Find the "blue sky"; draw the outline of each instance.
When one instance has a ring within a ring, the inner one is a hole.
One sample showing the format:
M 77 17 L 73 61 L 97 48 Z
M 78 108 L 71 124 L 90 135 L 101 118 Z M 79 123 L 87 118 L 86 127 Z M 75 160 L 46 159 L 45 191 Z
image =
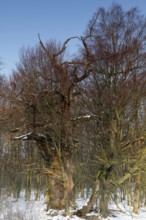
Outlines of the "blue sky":
M 69 37 L 74 36 L 80 36 L 85 30 L 89 20 L 92 18 L 93 14 L 99 7 L 109 8 L 113 2 L 118 3 L 126 10 L 136 6 L 140 9 L 142 13 L 146 15 L 146 0 L 83 0 L 0 0 L 0 57 L 3 63 L 4 63 L 4 67 L 1 72 L 10 75 L 13 69 L 15 69 L 16 64 L 19 60 L 20 49 L 24 47 L 31 46 L 35 46 L 38 42 L 38 38 L 37 36 L 39 32 L 44 43 L 45 41 L 53 39 L 63 42 L 65 40 Z M 77 44 L 72 45 L 72 50 L 76 50 Z

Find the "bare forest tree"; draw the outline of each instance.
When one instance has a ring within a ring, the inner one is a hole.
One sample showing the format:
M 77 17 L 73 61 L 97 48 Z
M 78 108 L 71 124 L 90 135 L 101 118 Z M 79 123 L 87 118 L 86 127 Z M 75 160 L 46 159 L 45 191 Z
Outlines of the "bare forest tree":
M 145 129 L 145 125 L 141 123 L 145 116 L 144 111 L 140 113 L 140 109 L 146 94 L 146 68 L 145 70 L 146 63 L 145 59 L 146 55 L 146 43 L 145 39 L 146 33 L 146 20 L 141 16 L 136 8 L 134 8 L 125 13 L 119 5 L 114 5 L 110 10 L 106 11 L 102 8 L 93 16 L 86 34 L 90 33 L 90 25 L 95 22 L 92 30 L 92 34 L 90 38 L 88 38 L 88 46 L 92 55 L 94 58 L 94 67 L 88 81 L 88 90 L 87 90 L 84 103 L 88 103 L 89 112 L 94 115 L 98 115 L 94 129 L 96 133 L 92 141 L 93 151 L 95 155 L 95 163 L 98 167 L 95 183 L 95 190 L 92 195 L 87 207 L 83 207 L 82 212 L 84 214 L 92 208 L 100 193 L 100 211 L 104 218 L 108 216 L 108 202 L 110 198 L 110 194 L 113 190 L 114 186 L 118 186 L 125 181 L 129 177 L 128 173 L 131 167 L 136 168 L 130 173 L 138 172 L 139 168 L 144 166 L 145 138 L 144 139 Z M 98 21 L 96 17 L 99 12 Z M 121 177 L 122 182 L 118 182 Z
M 20 125 L 18 124 L 14 126 L 13 131 L 23 132 L 23 134 L 14 139 L 21 139 L 25 140 L 36 141 L 40 153 L 46 162 L 48 167 L 47 170 L 49 178 L 48 184 L 49 194 L 48 208 L 65 208 L 67 213 L 69 212 L 69 208 L 73 203 L 73 192 L 74 184 L 73 180 L 74 166 L 72 160 L 72 156 L 74 149 L 74 138 L 73 117 L 71 109 L 73 101 L 78 92 L 76 92 L 76 85 L 88 77 L 91 71 L 91 58 L 86 43 L 86 38 L 76 38 L 80 40 L 86 52 L 86 58 L 77 58 L 70 61 L 66 61 L 65 58 L 66 47 L 69 41 L 73 39 L 73 38 L 68 39 L 62 46 L 57 46 L 54 42 L 44 45 L 40 38 L 40 46 L 35 49 L 23 51 L 20 64 L 18 66 L 17 70 L 13 75 L 11 84 L 13 85 L 12 91 L 13 89 L 12 98 L 14 95 L 14 102 L 16 110 L 15 114 L 17 115 L 17 111 L 23 111 L 23 117 L 19 121 Z

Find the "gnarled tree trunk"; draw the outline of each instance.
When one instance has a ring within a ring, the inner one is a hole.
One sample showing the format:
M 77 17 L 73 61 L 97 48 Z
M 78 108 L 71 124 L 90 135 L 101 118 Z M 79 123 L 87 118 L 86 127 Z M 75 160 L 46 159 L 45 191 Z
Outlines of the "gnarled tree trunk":
M 49 182 L 48 180 L 49 199 L 47 202 L 47 209 L 65 209 L 66 214 L 69 214 L 70 210 L 69 209 L 74 203 L 74 196 L 73 191 L 74 187 L 73 176 L 73 165 L 70 159 L 65 159 L 65 161 L 61 160 L 62 159 L 57 156 L 59 155 L 53 155 L 51 159 L 51 164 L 49 168 L 48 166 Z

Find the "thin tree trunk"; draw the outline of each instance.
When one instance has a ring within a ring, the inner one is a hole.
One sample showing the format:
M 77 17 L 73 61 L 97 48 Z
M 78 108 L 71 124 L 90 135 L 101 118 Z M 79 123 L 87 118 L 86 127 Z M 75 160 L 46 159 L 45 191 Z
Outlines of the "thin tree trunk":
M 25 195 L 25 201 L 29 201 L 31 196 L 31 175 L 29 171 L 26 175 L 26 182 Z
M 139 212 L 139 204 L 140 200 L 139 202 L 140 194 L 140 190 L 141 176 L 140 172 L 136 175 L 135 182 L 135 186 L 134 197 L 133 212 L 133 213 L 138 214 Z
M 40 175 L 38 175 L 36 181 L 36 189 L 35 200 L 37 201 L 40 197 L 40 189 L 41 183 L 41 179 Z
M 105 180 L 101 182 L 100 185 L 101 191 L 100 206 L 100 211 L 101 215 L 103 218 L 107 218 L 109 214 L 108 206 L 109 198 L 109 189 L 108 191 L 109 186 L 109 182 Z
M 131 189 L 128 189 L 127 192 L 127 200 L 128 206 L 132 206 L 132 193 Z
M 100 184 L 99 177 L 99 175 L 97 175 L 94 186 L 92 194 L 86 206 L 83 206 L 82 209 L 78 210 L 76 214 L 79 216 L 86 216 L 86 214 L 90 212 L 90 211 L 96 203 L 98 196 Z

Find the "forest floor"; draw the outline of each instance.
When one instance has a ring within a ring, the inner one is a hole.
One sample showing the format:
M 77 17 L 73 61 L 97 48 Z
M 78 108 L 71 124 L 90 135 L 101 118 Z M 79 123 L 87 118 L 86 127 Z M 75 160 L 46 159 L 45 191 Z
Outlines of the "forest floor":
M 45 210 L 46 205 L 45 202 L 45 198 L 42 196 L 39 201 L 35 201 L 32 197 L 29 202 L 25 202 L 23 195 L 22 197 L 21 197 L 17 200 L 11 197 L 2 196 L 0 200 L 0 220 L 84 220 L 102 220 L 98 213 L 93 212 L 86 216 L 86 218 L 80 218 L 74 215 L 71 217 L 67 216 L 66 218 L 63 214 L 63 211 L 51 210 L 50 209 L 47 213 Z M 110 213 L 109 218 L 108 216 L 107 220 L 146 220 L 146 208 L 142 207 L 141 206 L 140 211 L 138 215 L 133 214 L 132 212 L 132 208 L 127 206 L 126 202 L 122 202 L 117 205 L 112 203 L 109 205 Z M 78 208 L 80 208 L 84 205 L 86 204 L 87 200 L 80 198 L 77 201 Z

